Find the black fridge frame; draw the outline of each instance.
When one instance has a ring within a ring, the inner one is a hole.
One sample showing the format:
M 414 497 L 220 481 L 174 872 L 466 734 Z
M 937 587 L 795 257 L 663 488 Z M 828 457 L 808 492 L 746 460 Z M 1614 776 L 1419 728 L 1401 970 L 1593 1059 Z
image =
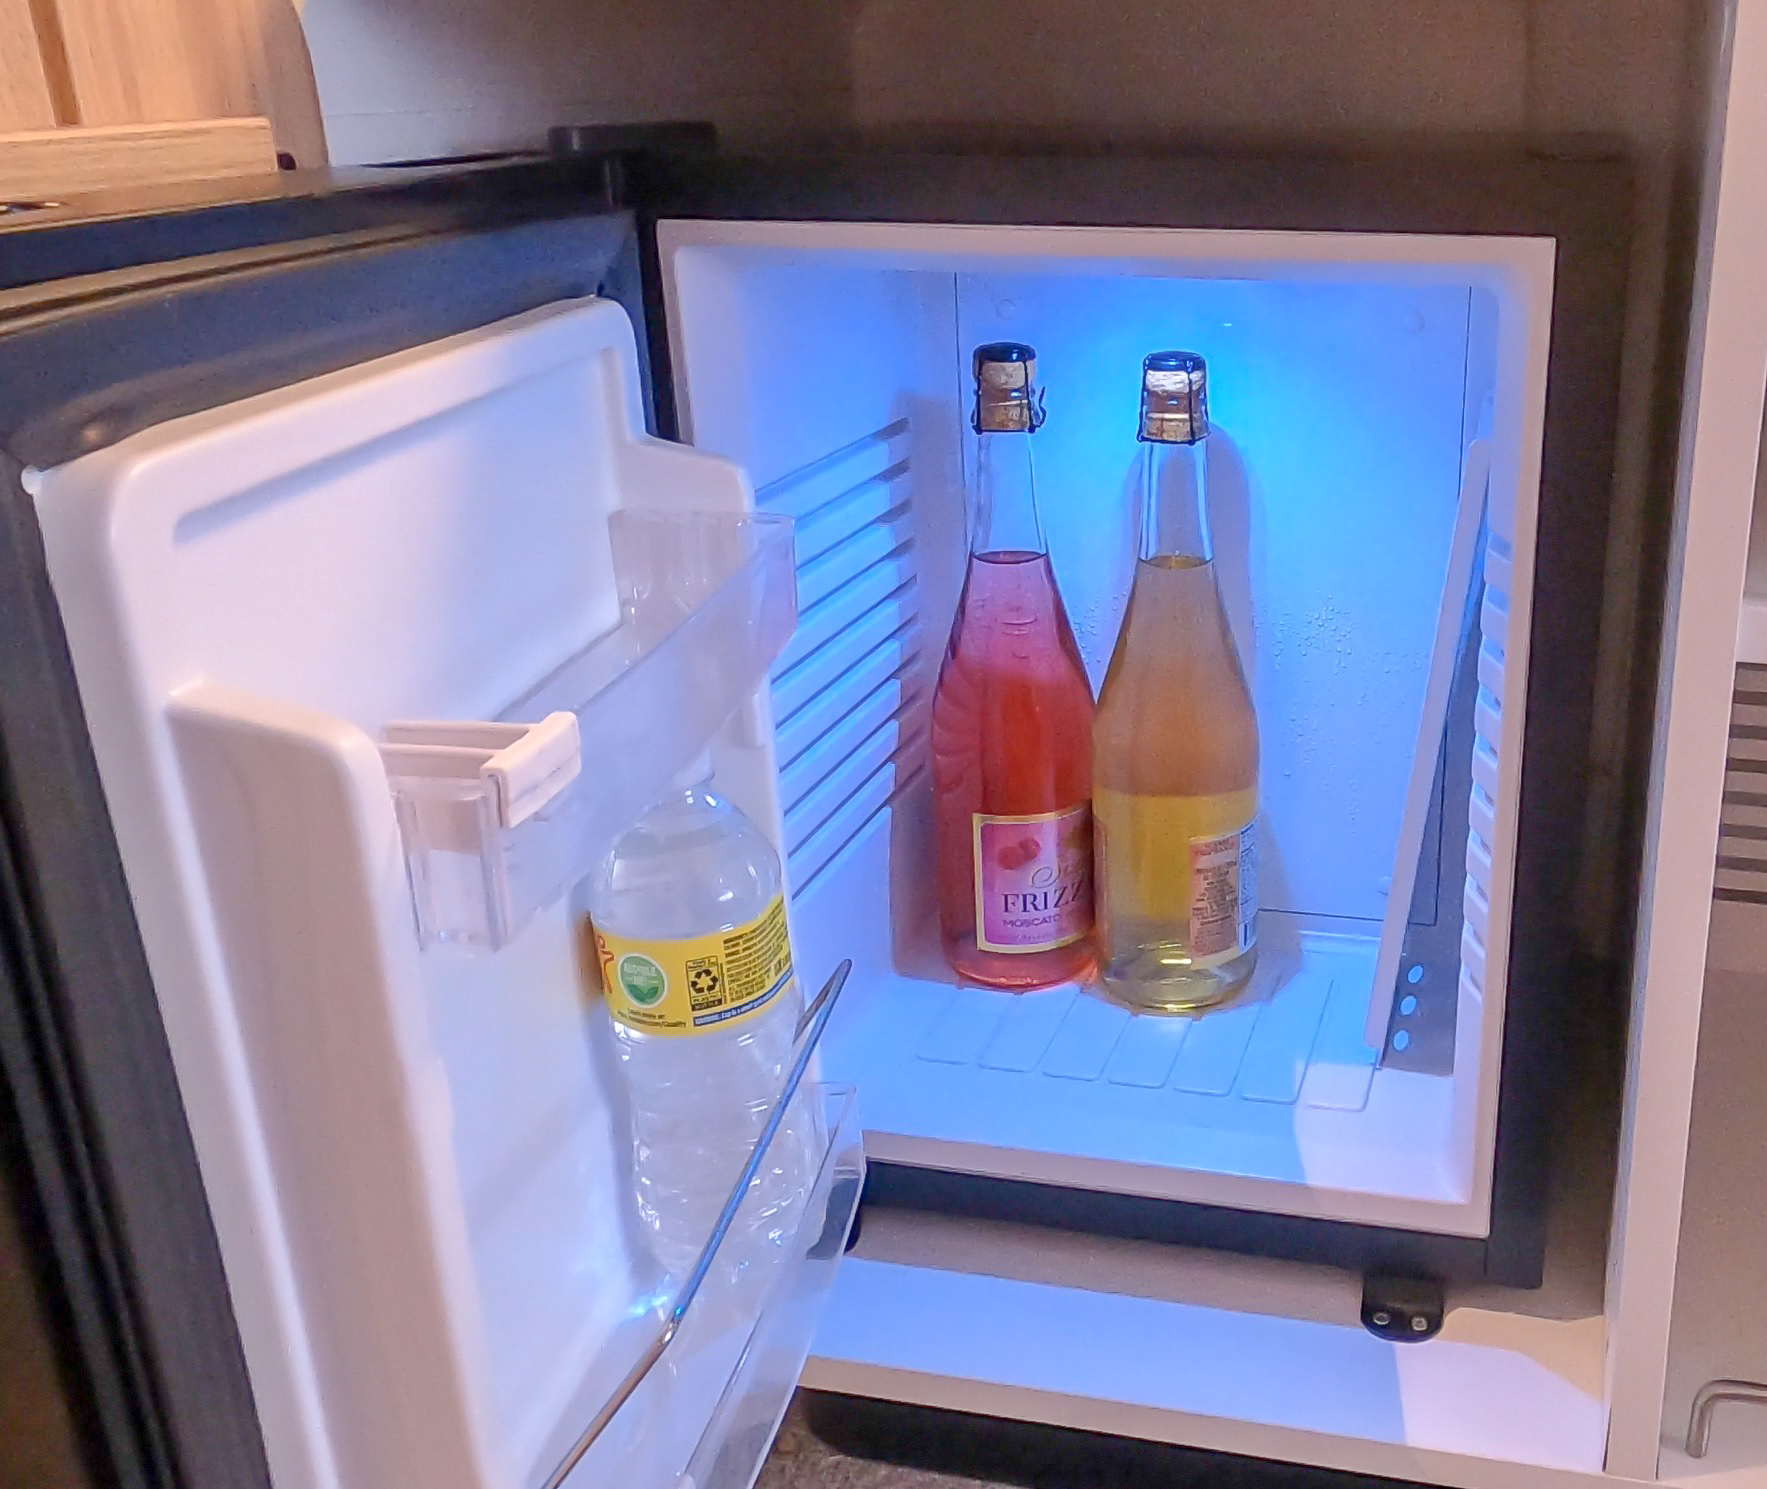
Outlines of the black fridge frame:
M 633 173 L 644 238 L 659 419 L 664 434 L 679 435 L 655 228 L 662 219 L 958 223 L 1544 237 L 1556 243 L 1556 261 L 1508 987 L 1513 990 L 1505 1017 L 1489 1234 L 1473 1238 L 1128 1196 L 871 1161 L 865 1202 L 1310 1260 L 1363 1269 L 1536 1288 L 1544 1269 L 1552 1133 L 1577 1006 L 1602 987 L 1570 958 L 1567 934 L 1585 797 L 1615 446 L 1625 296 L 1631 260 L 1633 167 L 1620 147 L 1578 140 L 1559 147 L 1467 146 L 1399 155 L 970 153 L 857 151 L 743 158 L 685 152 L 644 158 Z M 1636 878 L 1636 864 L 1615 863 L 1613 873 Z

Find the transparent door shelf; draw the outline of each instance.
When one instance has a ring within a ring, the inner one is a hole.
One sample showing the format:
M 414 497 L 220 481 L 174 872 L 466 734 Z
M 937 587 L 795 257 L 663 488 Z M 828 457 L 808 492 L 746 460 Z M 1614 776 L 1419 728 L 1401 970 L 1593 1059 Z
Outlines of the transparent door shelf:
M 830 1143 L 807 1205 L 790 1267 L 777 1283 L 765 1310 L 758 1318 L 681 1481 L 681 1489 L 752 1489 L 802 1372 L 850 1234 L 864 1182 L 862 1136 L 850 1087 L 820 1086 L 811 1093 L 821 1104 Z
M 399 821 L 421 943 L 499 948 L 601 859 L 617 834 L 659 797 L 751 700 L 797 624 L 791 520 L 771 515 L 620 510 L 608 517 L 622 621 L 514 703 L 499 722 L 417 721 L 387 724 L 380 747 Z
M 654 1292 L 636 1303 L 628 1323 L 611 1338 L 575 1401 L 585 1415 L 561 1422 L 559 1437 L 526 1477 L 526 1489 L 605 1489 L 628 1485 L 750 1489 L 799 1378 L 851 1228 L 865 1176 L 862 1141 L 851 1087 L 804 1084 L 792 1105 L 791 1122 L 819 1138 L 802 1212 L 758 1298 L 747 1295 L 754 1280 L 736 1281 L 742 1248 L 752 1245 L 740 1218 L 707 1256 L 707 1277 L 664 1350 L 655 1350 L 656 1328 L 670 1317 L 671 1280 L 657 1278 Z M 611 1415 L 596 1414 L 594 1406 L 609 1399 L 622 1377 L 631 1393 Z M 594 1435 L 586 1442 L 575 1435 L 587 1420 Z
M 790 1064 L 761 1131 L 690 1271 L 679 1279 L 643 1265 L 633 1275 L 635 1301 L 573 1396 L 540 1460 L 540 1489 L 564 1489 L 570 1484 L 724 1485 L 749 1489 L 797 1380 L 857 1207 L 864 1176 L 863 1148 L 850 1087 L 815 1086 L 804 1079 L 853 965 L 843 958 L 799 1020 Z M 762 1179 L 768 1169 L 805 1174 L 804 1201 L 794 1218 L 775 1210 L 757 1238 L 755 1206 L 773 1202 Z M 789 1217 L 790 1235 L 774 1229 Z

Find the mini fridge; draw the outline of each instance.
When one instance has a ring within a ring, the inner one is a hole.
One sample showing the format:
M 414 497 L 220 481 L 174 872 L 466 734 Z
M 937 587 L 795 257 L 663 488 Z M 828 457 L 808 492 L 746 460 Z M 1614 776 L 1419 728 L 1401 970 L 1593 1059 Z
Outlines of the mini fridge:
M 1317 1300 L 1372 1278 L 1533 1289 L 1547 1257 L 1549 1165 L 1580 996 L 1565 933 L 1588 750 L 1629 228 L 1627 165 L 1599 154 L 1402 160 L 881 155 L 730 158 L 666 130 L 648 143 L 576 134 L 540 158 L 289 185 L 251 200 L 160 200 L 0 232 L 0 346 L 7 405 L 3 683 L 9 994 L 0 1039 L 48 1249 L 89 1287 L 67 1327 L 115 1372 L 107 1412 L 158 1402 L 142 1446 L 193 1477 L 300 1489 L 747 1488 L 814 1343 L 821 1385 L 913 1399 L 935 1353 L 948 1383 L 1068 1336 L 1088 1369 L 1200 1375 L 1200 1396 L 1147 1407 L 1234 1424 L 1221 1444 L 1295 1454 L 1321 1433 L 1408 1440 L 1382 1413 L 1473 1401 L 1443 1451 L 1495 1457 L 1484 1430 L 1586 1444 L 1599 1419 L 1506 1345 L 1445 1356 L 1320 1321 Z M 1141 356 L 1181 345 L 1210 366 L 1212 506 L 1225 598 L 1262 725 L 1263 956 L 1250 993 L 1200 1018 L 1135 1017 L 1082 987 L 1017 995 L 958 985 L 937 954 L 925 716 L 963 565 L 969 347 L 1006 338 L 1036 346 L 1049 417 L 1034 439 L 1052 558 L 1095 686 L 1110 655 L 1133 561 L 1135 414 Z M 850 963 L 838 1001 L 818 1004 L 793 1072 L 821 1120 L 816 1168 L 790 1260 L 752 1309 L 657 1273 L 628 1223 L 628 1143 L 603 1011 L 577 978 L 573 889 L 622 830 L 708 745 L 718 786 L 773 835 L 785 859 L 798 970 L 810 996 Z M 1102 1326 L 1038 1287 L 1038 1257 L 1095 1256 Z M 1217 1304 L 1123 1280 L 1165 1255 Z M 1133 1423 L 1049 1407 L 1045 1419 L 1127 1431 Z M 987 1392 L 955 1385 L 944 1404 L 997 1411 Z

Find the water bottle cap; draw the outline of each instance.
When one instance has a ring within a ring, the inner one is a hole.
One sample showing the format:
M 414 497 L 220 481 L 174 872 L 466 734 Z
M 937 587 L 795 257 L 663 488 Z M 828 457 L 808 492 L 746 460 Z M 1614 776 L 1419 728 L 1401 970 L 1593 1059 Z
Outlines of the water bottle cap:
M 709 750 L 702 752 L 681 772 L 675 778 L 671 785 L 672 791 L 685 791 L 710 780 L 714 772 L 714 766 L 711 754 Z

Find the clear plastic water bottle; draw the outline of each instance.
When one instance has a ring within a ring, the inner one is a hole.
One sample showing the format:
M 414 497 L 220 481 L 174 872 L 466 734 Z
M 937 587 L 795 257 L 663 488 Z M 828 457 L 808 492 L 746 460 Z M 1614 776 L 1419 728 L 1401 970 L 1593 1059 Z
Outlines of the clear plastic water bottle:
M 587 892 L 594 953 L 630 1098 L 636 1209 L 656 1259 L 679 1278 L 692 1267 L 768 1119 L 789 1062 L 804 1001 L 792 965 L 779 856 L 767 836 L 735 806 L 709 790 L 710 760 L 705 758 L 618 840 Z M 781 1129 L 724 1249 L 720 1275 L 760 1280 L 797 1225 L 810 1175 L 810 1127 L 800 1100 Z

